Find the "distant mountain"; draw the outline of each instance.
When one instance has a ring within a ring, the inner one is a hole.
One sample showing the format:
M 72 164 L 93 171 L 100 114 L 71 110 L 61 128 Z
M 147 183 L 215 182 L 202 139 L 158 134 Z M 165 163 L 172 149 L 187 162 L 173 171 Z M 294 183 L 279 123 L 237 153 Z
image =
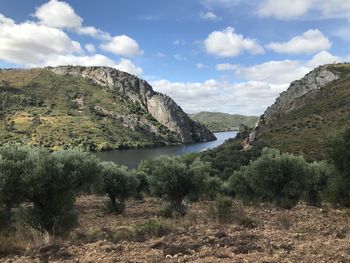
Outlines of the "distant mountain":
M 217 112 L 202 112 L 198 113 L 189 115 L 192 119 L 204 125 L 213 132 L 223 131 L 238 130 L 240 124 L 248 125 L 246 126 L 253 128 L 258 119 L 258 116 L 247 116 L 234 114 L 230 114 Z
M 61 148 L 76 146 L 91 150 L 99 150 L 116 149 L 128 147 L 141 147 L 164 144 L 175 144 L 214 140 L 215 136 L 204 126 L 192 120 L 170 97 L 154 91 L 147 82 L 132 75 L 107 67 L 95 67 L 64 66 L 44 68 L 0 70 L 0 144 L 13 141 L 53 148 Z
M 300 80 L 292 82 L 289 88 L 279 96 L 274 104 L 270 106 L 260 118 L 258 126 L 251 134 L 250 140 L 257 140 L 281 150 L 303 155 L 311 160 L 324 158 L 326 153 L 325 144 L 329 136 L 337 132 L 350 124 L 350 64 L 333 64 L 321 66 L 313 70 Z

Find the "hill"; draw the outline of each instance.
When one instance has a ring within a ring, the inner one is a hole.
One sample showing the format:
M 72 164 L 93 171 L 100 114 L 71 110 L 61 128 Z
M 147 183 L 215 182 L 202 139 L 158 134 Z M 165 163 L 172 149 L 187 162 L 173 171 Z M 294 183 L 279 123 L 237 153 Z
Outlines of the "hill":
M 52 148 L 64 148 L 72 146 L 80 147 L 89 150 L 100 150 L 117 149 L 129 147 L 143 147 L 152 145 L 190 143 L 201 141 L 215 140 L 215 136 L 204 126 L 191 120 L 173 100 L 165 95 L 155 92 L 147 82 L 129 74 L 108 67 L 82 67 L 62 66 L 64 67 L 27 69 L 10 69 L 0 71 L 0 144 L 12 141 Z
M 322 159 L 325 157 L 325 144 L 330 136 L 350 124 L 350 64 L 334 64 L 321 66 L 313 70 L 300 80 L 292 82 L 288 90 L 280 94 L 275 103 L 268 108 L 260 118 L 258 126 L 252 133 L 249 139 L 259 141 L 276 148 L 289 152 L 306 156 L 309 160 Z
M 198 113 L 189 115 L 192 119 L 204 125 L 213 132 L 225 131 L 238 130 L 240 124 L 244 124 L 251 128 L 253 128 L 258 119 L 258 116 L 247 116 L 234 114 L 230 114 L 217 112 L 202 112 Z

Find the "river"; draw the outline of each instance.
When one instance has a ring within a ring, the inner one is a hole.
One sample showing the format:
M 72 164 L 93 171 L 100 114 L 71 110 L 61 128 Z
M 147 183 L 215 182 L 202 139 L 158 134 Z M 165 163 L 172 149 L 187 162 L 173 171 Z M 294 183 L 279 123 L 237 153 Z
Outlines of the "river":
M 97 155 L 102 161 L 112 161 L 126 166 L 130 168 L 136 168 L 142 160 L 154 158 L 163 155 L 181 155 L 196 152 L 200 152 L 205 150 L 214 148 L 222 144 L 226 140 L 230 138 L 234 138 L 238 132 L 235 131 L 228 132 L 222 132 L 214 133 L 217 138 L 216 141 L 205 142 L 175 146 L 163 146 L 147 148 L 129 149 L 121 150 L 117 150 L 102 152 L 98 152 Z

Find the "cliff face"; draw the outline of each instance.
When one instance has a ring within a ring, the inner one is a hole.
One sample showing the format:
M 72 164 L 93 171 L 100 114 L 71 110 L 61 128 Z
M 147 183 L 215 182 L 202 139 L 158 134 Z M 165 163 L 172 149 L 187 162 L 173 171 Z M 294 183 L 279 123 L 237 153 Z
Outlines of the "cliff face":
M 151 115 L 160 123 L 166 127 L 171 131 L 175 132 L 181 139 L 182 143 L 189 143 L 216 140 L 215 136 L 204 126 L 190 119 L 176 103 L 169 97 L 163 94 L 154 91 L 150 85 L 145 81 L 135 76 L 112 68 L 104 67 L 91 67 L 69 66 L 49 67 L 49 69 L 59 75 L 66 75 L 79 76 L 92 81 L 96 84 L 107 87 L 112 90 L 128 98 L 135 103 L 138 103 L 145 111 Z
M 280 117 L 299 108 L 306 106 L 307 101 L 303 99 L 304 96 L 320 89 L 329 83 L 339 78 L 339 75 L 330 70 L 326 64 L 325 66 L 321 66 L 315 69 L 303 77 L 302 79 L 292 82 L 288 89 L 280 94 L 280 96 L 276 99 L 275 103 L 268 107 L 264 114 L 262 115 L 260 119 L 265 121 L 266 125 L 275 119 Z
M 324 146 L 328 136 L 336 131 L 345 127 L 350 119 L 350 91 L 349 87 L 350 79 L 350 64 L 336 64 L 334 65 L 326 65 L 318 67 L 306 75 L 302 79 L 292 82 L 286 91 L 281 93 L 274 103 L 260 117 L 257 125 L 250 134 L 249 139 L 250 145 L 256 140 L 261 141 L 270 146 L 286 151 L 304 155 L 311 160 L 324 158 L 325 152 Z

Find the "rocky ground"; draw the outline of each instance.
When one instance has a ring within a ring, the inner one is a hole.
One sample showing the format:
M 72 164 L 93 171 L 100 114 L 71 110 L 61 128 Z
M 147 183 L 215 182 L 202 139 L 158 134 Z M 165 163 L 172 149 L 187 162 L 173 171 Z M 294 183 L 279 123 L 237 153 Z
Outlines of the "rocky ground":
M 4 256 L 0 262 L 266 262 L 318 262 L 350 262 L 350 214 L 348 210 L 338 210 L 326 207 L 320 208 L 308 207 L 301 204 L 290 210 L 278 209 L 265 204 L 253 207 L 241 205 L 238 201 L 234 201 L 234 211 L 228 223 L 221 223 L 213 218 L 212 202 L 199 202 L 190 207 L 188 213 L 184 218 L 166 219 L 156 216 L 161 204 L 157 200 L 148 198 L 144 201 L 128 201 L 125 214 L 119 216 L 108 213 L 103 209 L 104 199 L 91 196 L 83 196 L 76 202 L 80 213 L 79 225 L 68 238 L 61 240 L 56 239 L 20 252 Z

